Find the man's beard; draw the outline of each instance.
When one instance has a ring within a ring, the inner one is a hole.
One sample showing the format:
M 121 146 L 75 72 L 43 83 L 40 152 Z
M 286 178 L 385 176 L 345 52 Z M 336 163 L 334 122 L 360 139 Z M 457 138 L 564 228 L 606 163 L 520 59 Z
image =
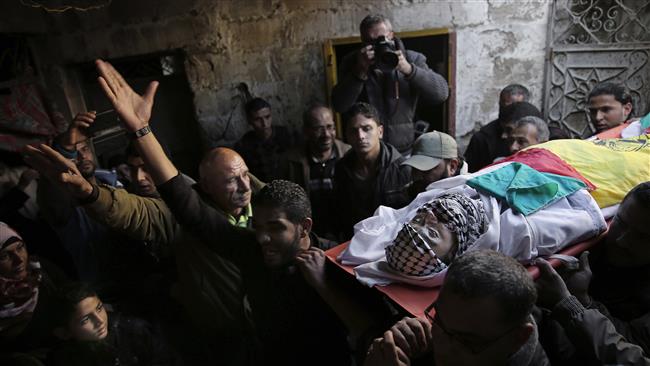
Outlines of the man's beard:
M 418 180 L 412 182 L 408 189 L 409 196 L 413 199 L 414 198 L 420 193 L 424 192 L 428 186 L 429 185 L 435 182 L 431 182 L 427 183 L 423 180 Z M 437 181 L 448 178 L 450 176 L 447 169 L 445 169 L 443 173 Z
M 77 164 L 77 168 L 78 168 L 83 178 L 88 179 L 94 177 L 95 172 L 96 168 L 95 163 L 89 160 L 83 160 Z

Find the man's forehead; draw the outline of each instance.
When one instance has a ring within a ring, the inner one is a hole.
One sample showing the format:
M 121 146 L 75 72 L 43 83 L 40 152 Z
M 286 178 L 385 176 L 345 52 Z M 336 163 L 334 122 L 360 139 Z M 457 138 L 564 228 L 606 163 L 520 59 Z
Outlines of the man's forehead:
M 260 205 L 258 204 L 253 206 L 253 216 L 258 223 L 286 222 L 288 219 L 286 213 L 282 208 L 278 207 L 273 207 L 269 205 L 264 204 Z
M 537 129 L 534 125 L 530 124 L 524 124 L 524 125 L 517 127 L 513 130 L 513 135 L 520 136 L 526 136 L 530 134 L 535 134 L 537 133 Z
M 365 117 L 364 115 L 360 114 L 355 116 L 351 119 L 349 124 L 349 128 L 355 129 L 364 127 L 369 126 L 377 126 L 378 124 L 374 119 Z
M 493 327 L 498 327 L 500 318 L 501 308 L 495 298 L 491 296 L 478 297 L 474 298 L 466 297 L 456 294 L 453 290 L 442 291 L 437 301 L 439 311 L 442 309 L 440 314 L 449 330 L 457 333 L 468 334 L 477 334 L 473 331 L 479 332 L 479 328 L 483 329 Z
M 265 117 L 269 116 L 271 113 L 271 109 L 267 107 L 263 108 L 262 108 L 252 113 L 252 114 L 254 118 Z
M 311 111 L 311 114 L 313 118 L 311 125 L 313 126 L 330 123 L 333 123 L 333 117 L 331 111 L 327 108 L 323 107 L 319 107 Z
M 373 25 L 366 30 L 362 36 L 365 40 L 373 40 L 380 36 L 385 36 L 389 34 L 390 32 L 389 28 L 384 22 L 380 22 Z
M 595 96 L 594 96 L 589 99 L 589 104 L 590 108 L 597 108 L 607 106 L 620 105 L 621 103 L 615 99 L 614 95 L 608 94 L 603 94 Z
M 127 157 L 127 165 L 128 165 L 132 167 L 139 167 L 144 166 L 144 162 L 142 158 L 137 156 L 131 156 Z

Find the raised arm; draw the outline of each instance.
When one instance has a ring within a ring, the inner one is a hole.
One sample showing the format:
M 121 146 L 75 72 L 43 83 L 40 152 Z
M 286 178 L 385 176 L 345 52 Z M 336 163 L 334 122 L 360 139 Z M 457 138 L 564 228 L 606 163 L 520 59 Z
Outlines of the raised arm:
M 178 175 L 178 171 L 165 154 L 160 144 L 149 128 L 149 122 L 154 101 L 154 97 L 159 84 L 156 80 L 150 83 L 144 95 L 137 94 L 111 64 L 97 59 L 96 64 L 99 74 L 98 80 L 103 90 L 122 120 L 126 129 L 130 132 L 136 134 L 135 145 L 139 151 L 147 167 L 148 171 L 157 185 L 163 184 Z
M 241 248 L 236 248 L 243 236 L 251 233 L 242 234 L 238 229 L 232 227 L 224 217 L 209 205 L 202 201 L 199 195 L 181 175 L 165 154 L 160 144 L 148 126 L 158 83 L 154 81 L 150 83 L 144 95 L 140 95 L 133 91 L 120 74 L 107 62 L 97 60 L 96 65 L 100 75 L 98 79 L 102 88 L 128 130 L 135 134 L 135 146 L 139 151 L 149 173 L 156 184 L 161 195 L 179 223 L 186 229 L 202 237 L 208 246 L 223 255 L 232 259 Z

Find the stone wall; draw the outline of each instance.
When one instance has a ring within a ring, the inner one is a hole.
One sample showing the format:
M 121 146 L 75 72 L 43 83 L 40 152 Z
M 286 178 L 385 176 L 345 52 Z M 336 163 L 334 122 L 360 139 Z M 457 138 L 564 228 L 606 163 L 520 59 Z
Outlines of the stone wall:
M 47 15 L 40 9 L 21 8 L 8 12 L 12 19 L 0 23 L 0 31 L 42 31 L 33 44 L 40 68 L 57 70 L 57 66 L 100 58 L 116 58 L 182 48 L 188 55 L 185 66 L 195 103 L 196 118 L 206 132 L 206 141 L 216 145 L 215 136 L 222 136 L 229 117 L 231 129 L 225 135 L 229 143 L 236 140 L 247 128 L 241 103 L 241 83 L 245 83 L 253 95 L 268 98 L 274 108 L 274 121 L 299 126 L 302 107 L 310 102 L 326 100 L 322 43 L 328 38 L 357 36 L 359 21 L 368 13 L 380 12 L 392 19 L 395 31 L 404 31 L 448 27 L 457 33 L 457 80 L 456 133 L 463 148 L 473 132 L 497 116 L 497 92 L 508 83 L 520 82 L 532 90 L 534 104 L 541 106 L 547 21 L 550 1 L 450 1 L 384 0 L 378 1 L 312 0 L 182 0 L 113 0 L 109 7 L 98 10 Z M 45 22 L 33 27 L 14 19 L 27 13 L 31 22 L 38 18 Z M 53 83 L 64 84 L 65 71 Z

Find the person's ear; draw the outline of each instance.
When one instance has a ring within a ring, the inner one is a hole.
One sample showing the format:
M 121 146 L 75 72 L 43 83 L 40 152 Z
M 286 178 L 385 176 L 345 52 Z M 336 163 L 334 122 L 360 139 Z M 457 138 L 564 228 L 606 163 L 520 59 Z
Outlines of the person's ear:
M 71 336 L 69 332 L 63 327 L 55 327 L 53 331 L 54 336 L 62 340 L 67 340 L 71 338 Z
M 308 237 L 313 225 L 313 221 L 312 218 L 307 217 L 302 220 L 301 225 L 301 231 L 300 236 L 301 238 Z
M 459 159 L 455 158 L 450 160 L 448 165 L 447 166 L 448 172 L 447 172 L 449 176 L 451 176 L 455 175 L 456 171 L 458 170 L 459 164 Z
M 631 103 L 627 103 L 623 105 L 623 107 L 624 119 L 627 120 L 632 111 L 633 107 Z
M 380 139 L 383 139 L 383 131 L 384 133 L 383 125 L 379 125 L 378 128 L 378 134 Z

